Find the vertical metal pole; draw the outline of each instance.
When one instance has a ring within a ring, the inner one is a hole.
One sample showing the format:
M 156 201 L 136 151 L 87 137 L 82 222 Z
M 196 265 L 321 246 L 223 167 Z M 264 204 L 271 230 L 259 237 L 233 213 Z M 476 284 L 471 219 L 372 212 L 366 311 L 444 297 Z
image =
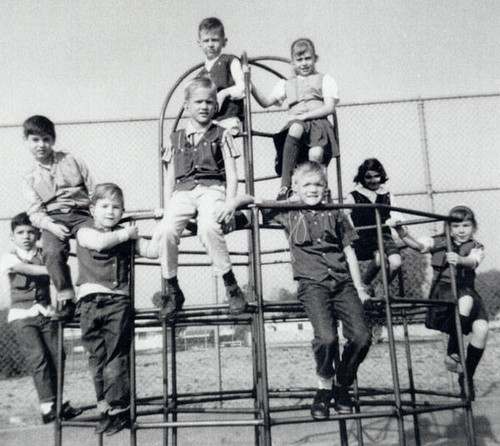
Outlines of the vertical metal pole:
M 399 433 L 399 441 L 400 445 L 406 445 L 406 441 L 404 427 L 404 423 L 401 399 L 399 377 L 398 373 L 397 360 L 392 320 L 392 313 L 390 304 L 388 276 L 387 266 L 385 260 L 384 248 L 382 230 L 382 223 L 379 209 L 375 208 L 376 223 L 377 227 L 378 248 L 380 256 L 381 277 L 383 285 L 386 314 L 387 329 L 391 362 L 391 369 L 393 382 L 395 402 Z
M 170 327 L 171 351 L 171 385 L 172 391 L 171 395 L 172 417 L 172 421 L 176 422 L 178 417 L 177 416 L 177 373 L 176 350 L 175 320 Z M 172 445 L 177 446 L 177 427 L 172 427 Z
M 435 211 L 435 207 L 433 193 L 433 189 L 430 164 L 428 142 L 425 114 L 424 102 L 421 98 L 417 103 L 419 120 L 420 134 L 420 141 L 421 149 L 424 165 L 425 188 L 428 201 L 428 211 L 434 213 Z M 433 231 L 437 233 L 437 223 L 433 222 Z
M 406 310 L 402 310 L 404 337 L 404 341 L 409 381 L 409 388 L 412 405 L 412 409 L 416 407 L 416 395 L 411 354 L 410 343 Z M 421 445 L 418 414 L 413 413 L 413 422 L 415 441 L 417 446 Z M 405 294 L 402 269 L 399 269 L 398 276 L 399 296 L 403 298 Z
M 129 282 L 130 301 L 131 309 L 131 321 L 130 334 L 131 338 L 130 353 L 130 420 L 131 424 L 130 431 L 130 442 L 131 446 L 136 446 L 137 442 L 137 427 L 136 423 L 137 413 L 136 403 L 137 405 L 136 368 L 135 339 L 135 244 L 132 240 L 130 250 L 130 259 Z
M 262 416 L 264 420 L 264 429 L 260 427 L 255 427 L 255 439 L 257 444 L 271 445 L 271 434 L 268 393 L 266 353 L 264 341 L 264 324 L 263 319 L 261 275 L 258 225 L 258 213 L 255 209 L 250 215 L 251 230 L 248 235 L 249 263 L 248 272 L 250 296 L 257 301 L 258 313 L 252 317 L 251 331 L 253 336 L 252 348 L 253 368 L 253 377 L 255 396 L 254 406 L 260 411 L 255 417 Z M 251 95 L 250 68 L 248 62 L 247 53 L 242 54 L 242 69 L 244 74 L 245 90 L 245 98 L 244 121 L 245 136 L 243 140 L 245 176 L 245 192 L 250 195 L 255 195 L 254 182 L 252 125 L 251 106 Z M 256 259 L 258 259 L 259 269 L 257 273 Z
M 272 446 L 271 433 L 271 424 L 269 400 L 268 387 L 267 364 L 267 358 L 265 337 L 264 316 L 264 308 L 262 282 L 262 274 L 260 258 L 260 236 L 258 224 L 258 208 L 252 210 L 254 225 L 253 223 L 252 229 L 254 244 L 253 256 L 254 274 L 257 303 L 257 314 L 255 320 L 257 327 L 256 333 L 257 335 L 257 346 L 260 368 L 260 403 L 261 413 L 264 423 L 264 429 L 260 436 L 262 439 L 261 446 Z
M 221 396 L 222 396 L 222 373 L 221 356 L 220 333 L 220 326 L 216 324 L 215 329 L 214 340 L 215 346 L 217 367 L 218 389 Z M 213 275 L 213 290 L 215 298 L 215 303 L 217 304 L 219 303 L 218 282 L 218 277 Z M 223 403 L 222 398 L 219 402 L 219 407 L 222 407 Z
M 467 371 L 465 364 L 465 350 L 463 342 L 462 330 L 458 302 L 458 292 L 456 280 L 456 269 L 454 265 L 448 264 L 450 271 L 450 279 L 452 292 L 455 302 L 454 310 L 456 334 L 458 338 L 459 355 L 464 373 L 464 382 L 466 406 L 464 408 L 465 426 L 469 445 L 475 445 L 475 431 L 470 396 L 471 396 Z M 450 226 L 449 221 L 445 226 L 445 232 L 448 253 L 452 251 L 452 246 Z
M 59 318 L 57 321 L 57 358 L 56 371 L 57 375 L 56 380 L 57 391 L 56 400 L 56 418 L 54 427 L 55 439 L 55 446 L 62 446 L 62 428 L 61 419 L 62 403 L 63 393 L 64 371 L 64 353 L 63 332 L 64 328 L 63 323 Z M 60 304 L 58 301 L 57 307 L 59 311 Z
M 163 397 L 163 421 L 168 421 L 169 413 L 168 407 L 169 403 L 168 394 L 168 346 L 167 348 L 168 341 L 167 336 L 168 336 L 166 320 L 163 318 L 161 322 L 162 336 L 162 367 L 163 379 L 162 383 Z M 166 446 L 168 445 L 168 428 L 163 428 L 163 445 Z

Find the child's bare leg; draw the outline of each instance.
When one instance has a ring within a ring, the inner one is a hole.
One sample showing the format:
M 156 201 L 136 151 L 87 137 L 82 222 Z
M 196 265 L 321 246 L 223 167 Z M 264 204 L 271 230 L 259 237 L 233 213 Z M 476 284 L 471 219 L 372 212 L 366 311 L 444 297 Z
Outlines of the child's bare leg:
M 314 146 L 316 147 L 311 147 L 308 152 L 308 157 L 309 161 L 311 161 L 319 163 L 319 164 L 323 164 L 324 149 L 323 148 L 319 146 Z
M 402 263 L 400 254 L 392 254 L 388 256 L 389 271 L 389 278 L 388 276 L 389 283 L 393 281 L 396 276 L 397 275 Z
M 458 354 L 459 350 L 456 329 L 454 328 L 450 333 L 447 348 L 447 354 L 448 358 L 445 358 L 445 364 L 448 369 L 449 370 L 456 373 L 463 373 L 462 367 L 459 363 L 459 359 Z M 458 303 L 462 333 L 468 334 L 471 328 L 471 323 L 469 317 L 471 313 L 473 305 L 473 297 L 466 295 L 459 298 Z
M 300 145 L 300 140 L 303 134 L 303 128 L 300 124 L 294 123 L 289 128 L 283 149 L 282 173 L 281 182 L 281 187 L 291 188 L 291 177 L 297 161 Z

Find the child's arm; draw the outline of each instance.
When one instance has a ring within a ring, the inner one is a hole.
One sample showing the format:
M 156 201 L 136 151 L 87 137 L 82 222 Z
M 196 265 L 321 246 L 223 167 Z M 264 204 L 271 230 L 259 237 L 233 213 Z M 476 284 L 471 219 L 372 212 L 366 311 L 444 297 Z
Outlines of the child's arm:
M 166 165 L 165 186 L 164 194 L 165 202 L 168 202 L 174 191 L 175 187 L 175 170 L 174 163 L 169 161 Z
M 223 206 L 215 210 L 215 216 L 218 222 L 224 222 L 228 223 L 233 216 L 238 203 L 236 197 L 238 183 L 237 182 L 237 174 L 235 158 L 231 157 L 224 158 L 226 178 L 226 199 Z
M 27 275 L 37 276 L 48 275 L 47 268 L 43 265 L 38 265 L 28 264 L 20 261 L 15 264 L 11 265 L 10 270 L 12 272 L 16 272 Z
M 446 252 L 446 258 L 448 263 L 455 266 L 460 266 L 469 269 L 475 269 L 484 258 L 484 248 L 473 248 L 468 256 L 461 256 L 457 253 L 453 252 Z
M 344 252 L 349 268 L 351 277 L 354 285 L 356 289 L 361 302 L 364 302 L 370 298 L 365 289 L 362 282 L 361 275 L 357 258 L 353 247 L 349 245 L 344 248 Z
M 235 86 L 228 87 L 222 90 L 217 93 L 217 97 L 218 103 L 220 108 L 225 100 L 229 97 L 230 99 L 235 100 L 243 99 L 245 95 L 245 90 L 244 77 L 242 69 L 241 64 L 238 58 L 234 57 L 230 65 L 230 69 L 231 75 L 235 83 Z
M 96 187 L 99 183 L 99 181 L 90 171 L 88 167 L 85 162 L 78 158 L 74 158 L 79 168 L 81 174 L 83 178 L 85 186 L 86 186 L 89 197 L 91 197 L 94 192 Z
M 278 105 L 281 101 L 273 94 L 267 95 L 263 94 L 252 82 L 251 89 L 252 87 L 252 94 L 255 99 L 260 106 L 264 108 L 267 108 L 273 105 Z
M 76 237 L 79 244 L 83 247 L 97 251 L 101 251 L 112 247 L 131 239 L 138 239 L 138 226 L 128 226 L 124 228 L 107 232 L 101 232 L 89 227 L 82 227 L 77 233 Z
M 423 254 L 425 253 L 429 253 L 434 244 L 433 238 L 421 238 L 417 240 L 412 236 L 409 233 L 408 229 L 405 226 L 397 225 L 394 227 L 400 239 L 409 247 Z

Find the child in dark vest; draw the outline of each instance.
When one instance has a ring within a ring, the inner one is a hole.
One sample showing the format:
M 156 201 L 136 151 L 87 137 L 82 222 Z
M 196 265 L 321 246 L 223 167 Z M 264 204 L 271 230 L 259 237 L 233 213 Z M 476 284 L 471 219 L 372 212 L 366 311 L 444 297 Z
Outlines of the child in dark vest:
M 277 104 L 281 104 L 286 100 L 289 110 L 289 123 L 273 137 L 277 153 L 275 166 L 277 174 L 281 176 L 281 187 L 277 199 L 283 199 L 288 195 L 291 185 L 291 178 L 293 170 L 297 164 L 309 160 L 328 165 L 332 157 L 339 155 L 338 138 L 338 129 L 333 127 L 331 123 L 327 118 L 334 113 L 336 105 L 339 101 L 338 88 L 335 81 L 330 75 L 317 73 L 315 66 L 318 59 L 313 42 L 306 38 L 301 38 L 292 43 L 291 50 L 292 67 L 295 73 L 289 80 L 279 80 L 269 97 L 263 94 L 253 85 L 252 91 L 255 98 L 260 105 L 266 108 Z
M 9 307 L 8 320 L 16 332 L 16 336 L 27 363 L 32 372 L 35 386 L 39 400 L 44 425 L 56 419 L 57 371 L 57 323 L 52 320 L 54 309 L 51 303 L 50 288 L 50 280 L 42 259 L 42 250 L 36 246 L 40 233 L 32 224 L 26 212 L 15 216 L 11 221 L 11 237 L 15 247 L 13 251 L 3 256 L 0 263 L 0 270 L 7 283 L 3 284 L 2 308 Z M 63 404 L 61 418 L 67 420 L 81 414 L 82 410 L 74 408 L 67 401 Z
M 463 335 L 470 334 L 469 344 L 466 350 L 466 358 L 465 362 L 471 399 L 475 399 L 473 377 L 485 349 L 489 330 L 488 321 L 488 312 L 482 299 L 475 289 L 475 270 L 484 258 L 484 246 L 473 238 L 477 228 L 477 223 L 473 211 L 465 206 L 456 206 L 449 211 L 449 216 L 457 218 L 461 221 L 449 222 L 452 244 L 452 250 L 447 252 L 446 238 L 444 234 L 439 235 L 432 238 L 420 238 L 417 243 L 404 237 L 402 239 L 409 246 L 424 253 L 431 252 L 431 263 L 433 270 L 433 278 L 429 298 L 447 301 L 455 301 L 451 288 L 450 265 L 454 265 L 456 272 L 456 279 L 458 298 L 458 306 Z M 447 369 L 452 372 L 459 374 L 458 382 L 464 394 L 464 372 L 460 363 L 455 321 L 454 308 L 450 306 L 435 306 L 428 309 L 426 324 L 427 328 L 438 330 L 449 335 L 447 350 L 444 362 Z
M 95 388 L 98 409 L 101 415 L 94 432 L 112 435 L 129 426 L 130 422 L 129 403 L 130 399 L 129 360 L 131 340 L 131 325 L 133 321 L 133 308 L 131 307 L 129 274 L 131 257 L 131 245 L 135 244 L 136 253 L 144 257 L 157 257 L 149 242 L 138 237 L 138 228 L 134 226 L 121 227 L 119 223 L 124 211 L 124 202 L 122 190 L 114 183 L 104 183 L 97 186 L 92 197 L 90 209 L 93 219 L 92 223 L 80 229 L 77 235 L 77 254 L 79 270 L 77 285 L 79 286 L 77 312 L 80 316 L 82 342 L 89 355 L 89 365 Z
M 264 216 L 266 221 L 277 223 L 284 228 L 289 241 L 294 279 L 299 282 L 298 297 L 313 327 L 314 337 L 312 344 L 316 365 L 318 388 L 311 407 L 311 416 L 318 421 L 329 418 L 330 402 L 333 396 L 335 410 L 340 414 L 347 414 L 352 412 L 352 403 L 349 390 L 356 376 L 358 368 L 368 353 L 371 337 L 362 303 L 370 299 L 362 285 L 358 264 L 352 242 L 358 237 L 345 214 L 336 210 L 312 209 L 287 210 L 281 209 L 266 210 Z M 326 188 L 326 176 L 323 166 L 314 162 L 307 162 L 296 167 L 293 177 L 293 188 L 299 203 L 312 207 L 317 206 L 322 202 Z M 343 334 L 346 340 L 338 367 L 334 370 L 334 360 L 337 355 L 338 343 L 336 324 L 339 319 L 342 323 Z M 243 196 L 239 198 L 239 205 L 248 204 L 254 201 L 253 197 Z
M 197 217 L 198 235 L 210 258 L 215 273 L 222 276 L 226 288 L 230 314 L 239 315 L 246 310 L 247 303 L 234 275 L 228 250 L 222 229 L 222 223 L 228 223 L 234 215 L 236 204 L 237 182 L 236 159 L 239 153 L 229 132 L 212 121 L 217 101 L 215 86 L 208 77 L 190 80 L 185 90 L 185 108 L 190 117 L 185 129 L 174 132 L 171 137 L 171 146 L 167 148 L 163 158 L 167 168 L 165 196 L 167 203 L 163 219 L 154 230 L 152 240 L 158 247 L 160 259 L 167 295 L 162 297 L 161 317 L 172 319 L 182 307 L 185 299 L 177 278 L 178 262 L 180 236 L 191 218 Z
M 201 21 L 198 30 L 198 43 L 206 57 L 203 69 L 198 73 L 197 77 L 209 77 L 216 86 L 217 90 L 217 100 L 218 106 L 214 118 L 219 125 L 229 130 L 232 135 L 237 135 L 241 130 L 244 117 L 244 77 L 239 59 L 234 55 L 222 53 L 227 41 L 223 24 L 218 18 L 210 17 Z
M 67 263 L 70 249 L 69 239 L 75 236 L 80 227 L 91 219 L 89 209 L 90 197 L 97 182 L 84 162 L 65 151 L 53 151 L 56 138 L 55 126 L 47 117 L 35 115 L 27 119 L 23 125 L 24 135 L 27 146 L 35 158 L 36 166 L 24 177 L 23 192 L 28 205 L 27 212 L 34 226 L 42 230 L 42 239 L 44 262 L 57 293 L 57 300 L 61 302 L 60 318 L 69 322 L 73 317 L 75 306 L 74 299 L 75 295 L 70 270 Z
M 350 192 L 346 199 L 345 204 L 375 204 L 394 205 L 390 192 L 385 186 L 388 179 L 386 172 L 382 164 L 375 157 L 365 160 L 359 167 L 354 182 L 358 185 L 356 189 Z M 377 232 L 376 228 L 357 231 L 359 238 L 352 243 L 359 261 L 370 261 L 363 277 L 363 284 L 367 289 L 371 289 L 371 284 L 380 269 L 380 254 L 378 246 Z M 393 238 L 390 227 L 385 226 L 382 231 L 385 254 L 387 258 L 389 273 L 389 282 L 393 280 L 401 266 L 401 257 L 397 246 Z M 375 209 L 367 208 L 344 209 L 350 218 L 355 228 L 365 226 L 376 225 Z M 380 209 L 381 222 L 393 226 L 394 218 L 391 219 L 391 210 Z M 399 227 L 397 231 L 407 231 Z M 373 295 L 373 290 L 368 293 Z

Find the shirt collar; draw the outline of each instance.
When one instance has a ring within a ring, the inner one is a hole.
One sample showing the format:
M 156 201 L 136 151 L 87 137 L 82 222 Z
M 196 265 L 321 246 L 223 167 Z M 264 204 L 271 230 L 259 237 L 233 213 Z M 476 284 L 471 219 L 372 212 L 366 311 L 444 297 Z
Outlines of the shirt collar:
M 195 129 L 191 121 L 187 121 L 189 122 L 186 124 L 185 130 L 186 136 L 189 136 L 194 134 L 198 134 L 203 135 L 207 130 L 209 126 L 205 127 L 201 129 Z
M 16 247 L 16 252 L 17 256 L 23 260 L 30 261 L 35 257 L 38 251 L 36 247 L 29 251 L 24 250 L 18 247 Z
M 360 184 L 356 187 L 356 190 L 366 196 L 383 195 L 387 193 L 388 191 L 387 187 L 384 184 L 380 185 L 379 189 L 377 191 L 373 191 L 369 189 L 366 188 Z
M 211 69 L 219 59 L 221 57 L 222 53 L 214 59 L 210 60 L 207 59 L 205 62 L 205 69 L 208 71 L 212 70 Z

